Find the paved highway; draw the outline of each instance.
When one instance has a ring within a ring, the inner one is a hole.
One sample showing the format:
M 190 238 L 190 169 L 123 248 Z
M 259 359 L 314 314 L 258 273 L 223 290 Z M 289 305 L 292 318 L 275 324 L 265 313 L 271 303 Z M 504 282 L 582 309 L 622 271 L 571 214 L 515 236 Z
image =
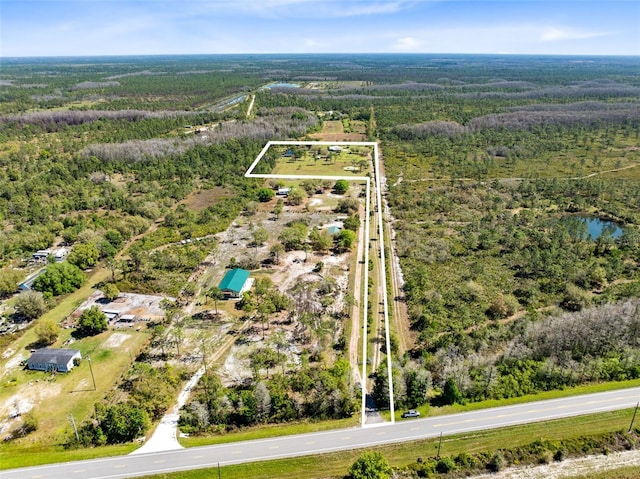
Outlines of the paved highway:
M 381 444 L 408 441 L 438 436 L 441 432 L 445 435 L 488 429 L 586 414 L 634 407 L 640 398 L 640 387 L 615 391 L 515 405 L 423 419 L 402 421 L 397 423 L 372 427 L 346 429 L 269 439 L 184 449 L 172 451 L 73 462 L 1 471 L 0 479 L 112 479 L 137 477 L 152 474 L 209 467 L 251 462 L 295 456 L 310 455 L 349 449 L 364 448 Z

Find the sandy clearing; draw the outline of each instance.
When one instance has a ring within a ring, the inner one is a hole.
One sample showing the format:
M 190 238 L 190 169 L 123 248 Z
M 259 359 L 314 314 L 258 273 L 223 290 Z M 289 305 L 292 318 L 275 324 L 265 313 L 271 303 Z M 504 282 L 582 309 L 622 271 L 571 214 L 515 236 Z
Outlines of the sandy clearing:
M 110 348 L 113 349 L 117 348 L 130 338 L 129 335 L 121 333 L 113 333 L 105 342 L 103 346 L 106 348 Z
M 13 370 L 14 369 L 20 366 L 20 364 L 23 360 L 27 358 L 27 356 L 26 355 L 22 353 L 18 353 L 13 357 L 5 364 L 4 369 L 3 376 L 7 374 Z
M 48 398 L 59 396 L 62 388 L 60 384 L 53 383 L 46 381 L 31 382 L 21 388 L 21 391 L 14 394 L 7 398 L 0 406 L 0 418 L 4 419 L 0 424 L 0 433 L 7 433 L 11 428 L 20 421 L 20 415 L 29 412 L 40 402 Z
M 632 450 L 605 455 L 591 456 L 587 456 L 544 465 L 515 468 L 510 468 L 497 473 L 486 474 L 471 477 L 474 479 L 558 479 L 579 476 L 594 472 L 601 472 L 624 467 L 635 466 L 640 467 L 640 451 L 636 450 Z

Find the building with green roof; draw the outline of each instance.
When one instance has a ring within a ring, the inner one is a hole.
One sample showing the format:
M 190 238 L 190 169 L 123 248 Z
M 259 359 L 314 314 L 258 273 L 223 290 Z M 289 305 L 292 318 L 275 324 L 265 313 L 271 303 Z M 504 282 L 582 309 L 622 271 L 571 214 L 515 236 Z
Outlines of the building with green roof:
M 250 275 L 249 271 L 239 268 L 227 271 L 219 285 L 219 289 L 226 295 L 233 297 L 240 297 L 243 292 L 250 287 L 248 280 Z

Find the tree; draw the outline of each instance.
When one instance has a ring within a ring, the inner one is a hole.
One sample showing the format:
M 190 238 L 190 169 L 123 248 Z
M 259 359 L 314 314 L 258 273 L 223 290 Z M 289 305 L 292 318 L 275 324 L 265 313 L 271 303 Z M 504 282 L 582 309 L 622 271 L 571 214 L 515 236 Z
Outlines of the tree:
M 391 468 L 388 462 L 380 452 L 371 452 L 367 451 L 362 454 L 351 466 L 349 469 L 349 477 L 352 479 L 388 479 L 392 472 Z
M 301 188 L 292 188 L 287 197 L 287 200 L 290 205 L 298 205 L 302 204 L 307 197 L 306 192 Z
M 56 296 L 72 292 L 78 288 L 84 283 L 85 277 L 82 271 L 76 266 L 67 262 L 63 262 L 48 265 L 45 272 L 36 279 L 33 284 L 33 289 L 51 295 Z
M 252 232 L 252 239 L 253 245 L 257 247 L 262 245 L 268 238 L 268 234 L 267 230 L 263 227 L 256 227 Z
M 88 243 L 80 243 L 75 245 L 67 258 L 68 262 L 83 270 L 92 267 L 97 263 L 100 256 L 100 251 L 94 242 L 90 242 Z
M 314 228 L 311 232 L 309 236 L 310 243 L 313 250 L 320 252 L 324 252 L 328 251 L 331 247 L 333 243 L 333 236 L 326 230 L 319 230 L 318 228 Z
M 15 303 L 15 309 L 17 314 L 24 317 L 29 320 L 34 319 L 42 315 L 47 309 L 47 307 L 42 293 L 40 292 L 28 290 L 21 293 L 17 296 Z
M 217 286 L 215 286 L 207 290 L 206 296 L 214 300 L 215 308 L 216 312 L 216 316 L 218 316 L 218 301 L 224 298 L 224 292 Z
M 274 205 L 273 213 L 277 220 L 282 213 L 284 206 L 284 202 L 282 199 L 278 199 L 275 206 Z
M 120 293 L 119 289 L 115 285 L 111 283 L 107 283 L 102 287 L 102 291 L 104 295 L 104 296 L 108 301 L 112 301 L 116 299 L 119 295 Z
M 343 251 L 350 250 L 354 242 L 355 242 L 356 236 L 355 232 L 345 229 L 340 231 L 340 233 L 336 236 L 335 241 L 336 246 L 338 250 Z
M 443 403 L 449 405 L 457 403 L 464 404 L 464 399 L 454 379 L 452 378 L 448 378 L 445 383 L 443 388 L 442 397 L 441 395 Z
M 273 190 L 269 188 L 259 188 L 257 192 L 257 197 L 260 202 L 267 202 L 271 200 L 274 196 L 275 195 Z
M 0 298 L 8 295 L 14 293 L 17 289 L 18 284 L 22 276 L 19 272 L 13 269 L 9 268 L 4 268 L 0 270 Z
M 306 239 L 308 233 L 306 224 L 301 223 L 296 223 L 282 230 L 278 238 L 287 252 L 288 251 L 301 249 L 303 244 Z
M 270 250 L 270 254 L 273 259 L 274 264 L 279 264 L 280 262 L 280 255 L 284 252 L 284 248 L 283 244 L 279 243 L 275 243 L 271 246 Z
M 347 180 L 341 179 L 337 180 L 333 188 L 335 193 L 340 195 L 344 194 L 348 191 L 349 187 L 349 183 Z
M 352 215 L 358 212 L 359 208 L 359 203 L 357 199 L 353 198 L 346 198 L 339 200 L 335 210 L 337 213 L 341 213 L 345 214 Z
M 107 437 L 107 442 L 111 444 L 126 442 L 130 441 L 143 434 L 150 425 L 150 421 L 148 413 L 144 410 L 129 403 L 120 403 L 108 407 L 100 423 Z
M 34 331 L 38 339 L 38 343 L 42 345 L 47 346 L 53 344 L 58 339 L 60 332 L 60 327 L 55 321 L 51 320 L 41 321 L 35 326 Z
M 101 333 L 107 329 L 108 324 L 106 315 L 98 308 L 100 307 L 94 305 L 82 313 L 78 321 L 78 332 L 83 336 L 89 336 Z

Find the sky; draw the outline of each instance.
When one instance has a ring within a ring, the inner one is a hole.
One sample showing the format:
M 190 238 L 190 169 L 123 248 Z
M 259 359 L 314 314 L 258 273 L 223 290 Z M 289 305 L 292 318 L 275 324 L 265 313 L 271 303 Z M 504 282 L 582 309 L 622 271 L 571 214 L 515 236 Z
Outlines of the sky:
M 511 0 L 507 1 L 465 0 L 0 0 L 0 57 L 131 55 L 248 53 L 431 53 L 593 55 L 640 55 L 640 0 Z

